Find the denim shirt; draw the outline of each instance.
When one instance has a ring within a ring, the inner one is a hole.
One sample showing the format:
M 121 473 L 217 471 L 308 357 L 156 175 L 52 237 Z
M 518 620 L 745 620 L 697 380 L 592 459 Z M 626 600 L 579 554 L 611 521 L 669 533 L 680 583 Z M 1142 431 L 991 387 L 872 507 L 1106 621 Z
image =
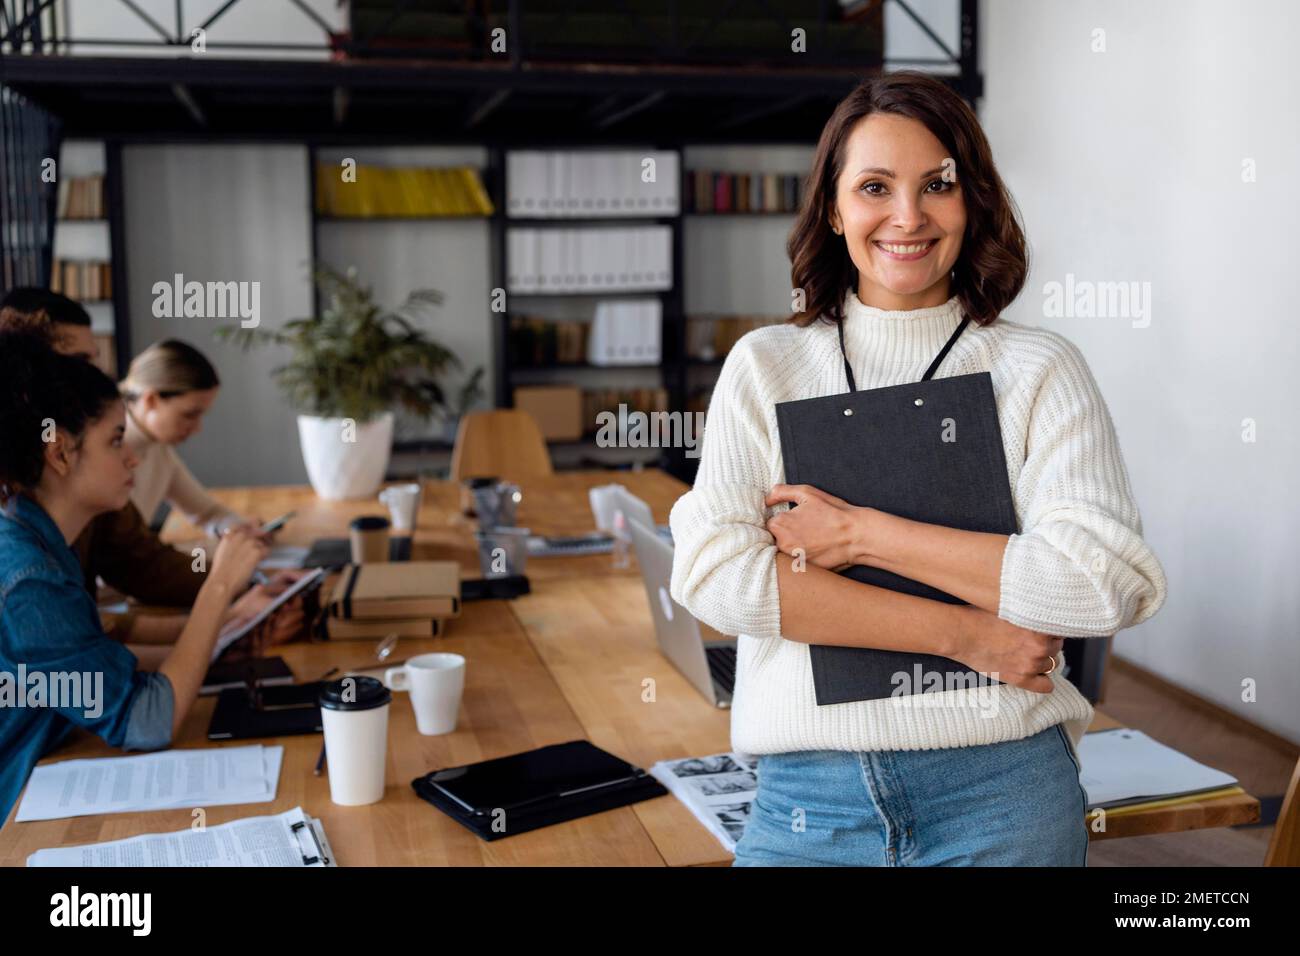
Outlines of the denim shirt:
M 91 730 L 112 746 L 130 750 L 156 749 L 170 745 L 174 700 L 171 683 L 163 674 L 138 671 L 135 655 L 103 632 L 96 606 L 85 588 L 79 563 L 53 520 L 34 500 L 18 494 L 0 510 L 0 824 L 6 819 L 37 761 L 60 743 L 75 724 Z

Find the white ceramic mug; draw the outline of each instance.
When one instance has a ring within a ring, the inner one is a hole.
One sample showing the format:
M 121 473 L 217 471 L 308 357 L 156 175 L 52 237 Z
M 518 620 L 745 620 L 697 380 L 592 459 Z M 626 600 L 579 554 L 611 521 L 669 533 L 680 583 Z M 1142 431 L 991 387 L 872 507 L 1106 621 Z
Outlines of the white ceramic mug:
M 384 683 L 393 690 L 409 692 L 419 732 L 425 735 L 436 735 L 452 732 L 456 728 L 464 684 L 466 660 L 459 654 L 439 652 L 418 655 L 407 660 L 402 666 L 390 668 L 385 672 Z
M 417 483 L 408 483 L 385 488 L 379 495 L 379 500 L 389 508 L 393 533 L 399 535 L 409 535 L 414 531 L 421 497 L 421 486 Z
M 595 523 L 597 529 L 607 534 L 612 532 L 614 524 L 614 516 L 619 504 L 618 494 L 625 488 L 622 484 L 613 483 L 594 487 L 589 490 L 589 499 Z

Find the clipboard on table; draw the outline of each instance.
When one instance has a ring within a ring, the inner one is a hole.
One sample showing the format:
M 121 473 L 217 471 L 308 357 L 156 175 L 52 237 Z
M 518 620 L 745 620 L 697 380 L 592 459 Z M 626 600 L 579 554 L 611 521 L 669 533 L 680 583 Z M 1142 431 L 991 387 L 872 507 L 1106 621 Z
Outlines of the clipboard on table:
M 848 393 L 777 403 L 775 408 L 787 483 L 811 485 L 857 506 L 866 506 L 910 519 L 964 530 L 1008 534 L 1018 531 L 991 374 L 983 372 L 936 379 L 931 377 L 970 319 L 966 315 L 919 382 L 857 391 L 846 354 L 844 360 Z M 818 706 L 1002 683 L 943 656 L 868 648 L 811 645 L 810 658 Z M 969 603 L 933 587 L 879 568 L 857 565 L 839 572 L 855 581 L 955 605 Z M 928 681 L 942 674 L 940 687 Z M 843 323 L 839 341 L 843 353 Z
M 412 781 L 415 792 L 487 842 L 668 794 L 668 790 L 648 772 L 582 739 L 462 766 L 433 771 Z

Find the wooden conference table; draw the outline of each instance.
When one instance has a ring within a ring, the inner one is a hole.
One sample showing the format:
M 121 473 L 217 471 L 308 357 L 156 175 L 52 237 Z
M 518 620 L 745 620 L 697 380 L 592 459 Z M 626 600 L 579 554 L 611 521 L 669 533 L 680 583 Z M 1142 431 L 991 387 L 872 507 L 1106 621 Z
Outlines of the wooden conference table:
M 488 843 L 416 796 L 409 782 L 432 768 L 460 765 L 581 737 L 644 768 L 661 760 L 729 751 L 729 713 L 709 705 L 658 651 L 637 565 L 615 570 L 610 555 L 531 559 L 526 569 L 533 592 L 515 600 L 468 601 L 440 638 L 401 640 L 393 652 L 396 660 L 432 650 L 455 651 L 468 659 L 460 723 L 451 735 L 420 736 L 410 706 L 397 694 L 390 715 L 387 785 L 384 800 L 366 807 L 339 807 L 330 800 L 327 775 L 313 776 L 321 739 L 316 734 L 261 741 L 284 745 L 285 755 L 276 799 L 271 803 L 207 808 L 208 825 L 301 807 L 322 820 L 340 865 L 727 865 L 732 858 L 672 795 Z M 568 472 L 524 482 L 517 524 L 547 534 L 577 534 L 591 529 L 587 489 L 616 480 L 648 502 L 660 524 L 687 486 L 658 469 L 639 472 Z M 0 864 L 21 866 L 36 849 L 90 843 L 189 828 L 193 818 L 190 809 L 21 823 L 8 822 L 0 831 Z M 303 486 L 218 490 L 215 495 L 237 511 L 267 519 L 294 509 L 298 514 L 279 534 L 277 544 L 307 544 L 318 538 L 345 536 L 347 523 L 356 515 L 385 513 L 377 501 L 325 502 Z M 459 515 L 459 488 L 448 481 L 426 483 L 412 552 L 415 559 L 457 559 L 464 577 L 480 576 L 472 522 Z M 1258 820 L 1259 802 L 1244 794 L 1111 817 L 1098 839 L 1238 824 Z M 329 670 L 375 666 L 375 640 L 292 644 L 276 647 L 300 680 L 314 680 Z M 181 729 L 179 747 L 238 746 L 205 740 L 214 698 L 200 698 Z M 116 753 L 91 734 L 79 730 L 71 743 L 43 762 Z M 163 532 L 170 542 L 193 541 L 199 534 L 175 519 Z M 1120 726 L 1098 711 L 1092 730 Z M 646 679 L 655 681 L 654 700 L 643 700 Z

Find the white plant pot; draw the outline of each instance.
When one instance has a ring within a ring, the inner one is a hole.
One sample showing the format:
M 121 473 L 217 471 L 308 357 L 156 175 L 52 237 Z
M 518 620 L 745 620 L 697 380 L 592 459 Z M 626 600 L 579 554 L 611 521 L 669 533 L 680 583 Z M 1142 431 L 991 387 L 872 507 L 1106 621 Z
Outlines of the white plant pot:
M 376 494 L 383 482 L 391 455 L 394 415 L 390 410 L 367 422 L 352 424 L 350 419 L 298 416 L 298 424 L 302 454 L 310 482 L 317 495 L 324 499 L 335 500 L 371 497 Z

